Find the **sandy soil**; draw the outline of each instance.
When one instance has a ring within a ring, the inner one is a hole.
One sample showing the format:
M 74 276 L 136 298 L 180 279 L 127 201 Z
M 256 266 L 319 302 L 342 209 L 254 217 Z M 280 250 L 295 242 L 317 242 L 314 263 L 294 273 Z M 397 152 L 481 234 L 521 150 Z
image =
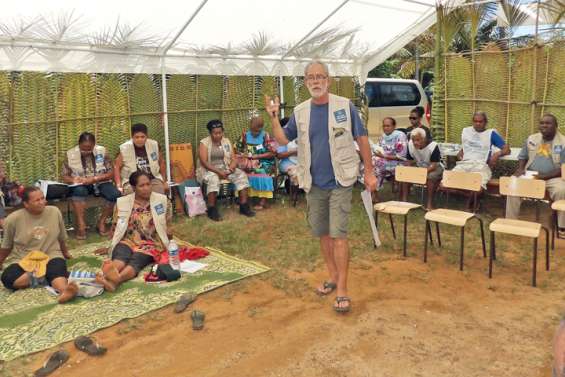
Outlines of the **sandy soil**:
M 493 281 L 486 277 L 487 261 L 480 256 L 467 258 L 465 272 L 459 272 L 456 265 L 436 253 L 426 266 L 417 255 L 404 260 L 391 254 L 391 260 L 377 263 L 359 259 L 352 264 L 350 279 L 353 311 L 347 315 L 338 315 L 331 310 L 332 298 L 318 298 L 310 290 L 325 277 L 323 271 L 290 274 L 299 288 L 292 291 L 274 288 L 271 281 L 258 277 L 202 295 L 192 307 L 203 310 L 207 313 L 206 328 L 200 332 L 192 331 L 188 312 L 174 315 L 170 307 L 98 332 L 93 335 L 109 349 L 107 355 L 95 359 L 75 350 L 71 343 L 62 346 L 71 353 L 71 360 L 52 376 L 98 377 L 103 376 L 161 376 L 266 376 L 352 377 L 379 376 L 401 377 L 477 376 L 550 377 L 550 350 L 553 333 L 563 311 L 565 266 L 563 254 L 564 241 L 556 251 L 552 271 L 546 272 L 539 266 L 539 288 L 530 287 L 530 259 L 516 260 L 497 267 Z M 44 352 L 35 356 L 25 369 L 34 370 L 49 353 Z

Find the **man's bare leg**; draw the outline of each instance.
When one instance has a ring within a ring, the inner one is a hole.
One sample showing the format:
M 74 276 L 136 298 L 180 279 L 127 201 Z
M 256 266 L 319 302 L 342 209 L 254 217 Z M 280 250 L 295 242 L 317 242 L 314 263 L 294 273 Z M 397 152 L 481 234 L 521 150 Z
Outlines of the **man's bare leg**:
M 344 297 L 348 297 L 348 292 L 347 283 L 348 275 L 349 255 L 348 242 L 347 238 L 337 238 L 333 240 L 335 265 L 336 265 L 338 274 L 337 285 L 337 296 Z M 346 301 L 338 303 L 339 307 L 344 308 L 348 307 L 350 303 Z
M 322 255 L 326 264 L 329 276 L 329 282 L 337 284 L 338 280 L 338 269 L 336 265 L 334 254 L 334 240 L 329 235 L 325 235 L 320 237 L 320 246 Z M 325 293 L 332 290 L 329 288 L 324 288 L 323 285 L 318 288 L 318 292 Z

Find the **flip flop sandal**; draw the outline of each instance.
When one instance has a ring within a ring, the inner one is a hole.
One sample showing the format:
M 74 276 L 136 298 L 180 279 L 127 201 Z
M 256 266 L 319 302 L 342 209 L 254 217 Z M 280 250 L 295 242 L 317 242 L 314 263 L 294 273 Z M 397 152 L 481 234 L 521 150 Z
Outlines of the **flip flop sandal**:
M 175 313 L 180 313 L 184 311 L 185 311 L 188 306 L 189 305 L 196 300 L 197 296 L 197 295 L 191 292 L 184 294 L 180 296 L 176 303 L 174 310 Z
M 320 296 L 325 296 L 331 294 L 337 287 L 336 283 L 332 282 L 324 281 L 323 284 L 323 289 L 316 288 L 316 293 Z
M 334 310 L 338 313 L 346 313 L 350 311 L 351 307 L 351 300 L 349 297 L 341 296 L 337 296 L 335 302 L 334 306 Z M 339 304 L 343 302 L 347 302 L 350 304 L 346 307 L 340 307 Z
M 202 330 L 204 326 L 205 315 L 206 314 L 202 312 L 197 310 L 195 310 L 191 313 L 192 325 L 193 330 Z
M 64 350 L 58 350 L 50 355 L 48 359 L 43 366 L 34 372 L 34 377 L 43 377 L 47 376 L 52 373 L 57 369 L 69 359 L 69 353 Z
M 107 348 L 103 347 L 98 344 L 94 342 L 92 338 L 85 336 L 80 336 L 74 340 L 74 344 L 77 349 L 86 353 L 91 356 L 102 356 L 107 352 Z

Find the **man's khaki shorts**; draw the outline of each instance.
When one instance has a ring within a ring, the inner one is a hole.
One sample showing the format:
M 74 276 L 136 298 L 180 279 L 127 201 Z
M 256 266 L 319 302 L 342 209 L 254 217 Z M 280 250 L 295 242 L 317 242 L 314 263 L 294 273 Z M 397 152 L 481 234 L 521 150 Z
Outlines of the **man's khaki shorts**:
M 320 237 L 328 235 L 333 238 L 347 238 L 348 223 L 349 215 L 351 211 L 353 186 L 347 187 L 339 187 L 335 189 L 324 190 L 312 185 L 311 191 L 307 194 L 308 214 L 308 218 L 313 236 Z

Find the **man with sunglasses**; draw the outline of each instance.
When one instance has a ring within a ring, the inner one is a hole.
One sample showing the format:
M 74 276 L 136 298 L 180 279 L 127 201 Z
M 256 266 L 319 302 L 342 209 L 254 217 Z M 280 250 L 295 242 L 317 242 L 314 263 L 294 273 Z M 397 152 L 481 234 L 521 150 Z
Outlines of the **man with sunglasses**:
M 351 309 L 351 302 L 347 290 L 347 281 L 349 254 L 347 237 L 348 219 L 351 210 L 352 190 L 359 171 L 359 157 L 355 149 L 354 140 L 358 143 L 364 166 L 364 184 L 369 191 L 376 191 L 376 182 L 371 163 L 371 153 L 366 129 L 363 124 L 356 109 L 349 99 L 337 96 L 329 93 L 330 78 L 327 66 L 320 61 L 313 61 L 305 67 L 305 82 L 312 98 L 296 106 L 293 114 L 285 128 L 281 127 L 278 117 L 280 103 L 278 98 L 272 99 L 266 95 L 265 107 L 271 118 L 273 134 L 279 144 L 284 145 L 296 138 L 298 146 L 297 155 L 298 160 L 297 173 L 299 186 L 307 192 L 308 218 L 313 236 L 320 239 L 321 251 L 329 273 L 329 280 L 323 283 L 317 290 L 318 295 L 328 295 L 336 290 L 337 296 L 333 307 L 336 312 L 345 313 Z

